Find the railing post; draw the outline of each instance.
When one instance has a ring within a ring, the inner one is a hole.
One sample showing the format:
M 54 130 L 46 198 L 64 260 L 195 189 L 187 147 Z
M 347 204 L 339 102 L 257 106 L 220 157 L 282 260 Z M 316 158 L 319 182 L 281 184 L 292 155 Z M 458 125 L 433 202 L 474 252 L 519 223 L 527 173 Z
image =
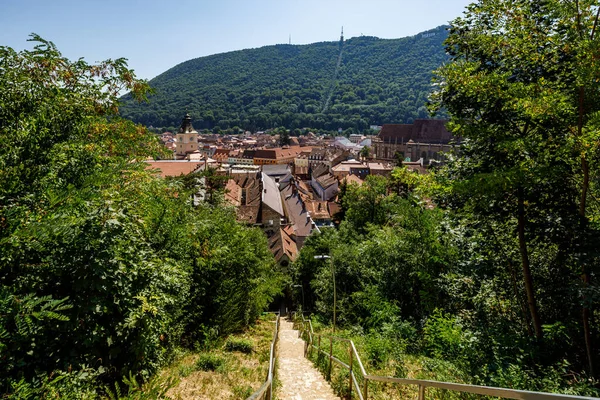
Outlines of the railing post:
M 351 344 L 349 342 L 349 399 L 352 399 L 352 395 L 353 381 L 352 377 L 353 365 L 353 353 Z
M 423 385 L 419 385 L 419 393 L 418 400 L 424 400 L 425 398 L 425 386 Z
M 331 380 L 332 364 L 333 345 L 333 339 L 334 338 L 330 337 L 330 344 L 329 361 L 328 376 L 328 380 L 332 381 Z
M 364 380 L 363 395 L 363 400 L 367 400 L 368 396 L 368 380 L 366 376 L 364 376 Z
M 319 334 L 317 344 L 317 363 L 321 356 L 321 337 Z

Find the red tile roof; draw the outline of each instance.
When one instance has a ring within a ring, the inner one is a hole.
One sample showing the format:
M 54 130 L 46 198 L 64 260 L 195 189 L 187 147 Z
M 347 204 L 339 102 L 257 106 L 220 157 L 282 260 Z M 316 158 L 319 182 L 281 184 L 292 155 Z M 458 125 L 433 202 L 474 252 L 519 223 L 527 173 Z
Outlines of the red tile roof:
M 205 161 L 145 161 L 149 165 L 145 168 L 150 169 L 158 169 L 162 177 L 171 176 L 175 176 L 186 175 L 192 172 L 201 165 L 203 165 Z
M 330 213 L 329 215 L 328 205 L 326 201 L 309 201 L 305 203 L 307 211 L 309 211 L 312 219 L 315 220 L 325 220 L 330 219 Z
M 303 151 L 309 149 L 305 147 L 295 146 L 289 146 L 291 147 L 283 148 L 261 149 L 256 151 L 253 158 L 268 159 L 277 160 L 281 159 L 294 158 Z
M 285 230 L 280 228 L 269 240 L 269 247 L 275 258 L 279 263 L 283 257 L 283 256 L 287 256 L 290 261 L 294 261 L 298 255 L 298 249 L 296 243 L 292 237 Z
M 357 176 L 353 174 L 350 174 L 345 177 L 344 178 L 347 184 L 354 183 L 355 183 L 359 186 L 361 186 L 362 185 L 364 181 Z

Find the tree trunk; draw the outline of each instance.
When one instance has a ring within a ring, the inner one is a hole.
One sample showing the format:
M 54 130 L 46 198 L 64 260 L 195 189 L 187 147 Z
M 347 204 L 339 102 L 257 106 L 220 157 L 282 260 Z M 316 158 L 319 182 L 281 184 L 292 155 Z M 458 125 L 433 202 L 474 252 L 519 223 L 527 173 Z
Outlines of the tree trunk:
M 591 377 L 595 377 L 593 353 L 593 344 L 590 323 L 590 317 L 591 311 L 589 307 L 589 298 L 587 291 L 591 281 L 591 275 L 586 265 L 586 261 L 582 259 L 583 300 L 582 311 L 582 323 L 585 342 L 589 373 Z M 580 252 L 585 253 L 587 222 L 586 214 L 587 198 L 589 187 L 589 164 L 582 152 L 581 159 L 581 167 L 583 175 L 579 212 L 580 228 L 579 240 Z M 579 89 L 578 110 L 578 136 L 581 137 L 583 128 L 584 106 L 585 89 L 582 85 Z M 596 18 L 591 36 L 593 38 L 600 12 L 599 8 Z
M 531 326 L 530 319 L 528 318 L 527 307 L 522 300 L 522 296 L 519 292 L 516 273 L 515 269 L 511 260 L 509 258 L 508 262 L 511 279 L 514 293 L 516 300 L 520 307 L 522 315 L 523 320 L 523 324 L 529 336 L 533 336 L 534 334 L 533 330 Z
M 523 194 L 523 189 L 519 187 L 518 194 L 518 235 L 521 257 L 524 280 L 524 284 L 527 297 L 527 300 L 536 338 L 540 340 L 543 336 L 542 326 L 537 307 L 534 289 L 533 280 L 531 273 L 528 254 L 527 244 L 525 238 L 525 227 L 526 223 Z
M 587 304 L 588 298 L 585 291 L 590 283 L 590 276 L 588 268 L 584 268 L 584 274 L 583 278 L 584 282 L 584 290 L 582 314 L 583 326 L 588 362 L 589 373 L 591 377 L 595 377 L 593 351 L 593 346 L 590 323 L 590 309 Z

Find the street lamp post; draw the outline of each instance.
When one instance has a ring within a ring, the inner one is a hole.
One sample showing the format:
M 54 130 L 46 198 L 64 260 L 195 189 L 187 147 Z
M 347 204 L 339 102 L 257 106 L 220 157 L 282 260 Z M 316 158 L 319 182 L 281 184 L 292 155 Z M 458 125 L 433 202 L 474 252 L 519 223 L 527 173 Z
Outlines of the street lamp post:
M 296 284 L 298 285 L 293 285 L 294 288 L 301 288 L 302 294 L 302 309 L 305 313 L 305 307 L 304 294 L 303 285 L 300 285 Z
M 335 333 L 336 323 L 336 290 L 335 269 L 334 264 L 331 256 L 327 255 L 317 255 L 313 257 L 316 259 L 329 259 L 331 266 L 332 273 L 333 287 L 333 333 Z

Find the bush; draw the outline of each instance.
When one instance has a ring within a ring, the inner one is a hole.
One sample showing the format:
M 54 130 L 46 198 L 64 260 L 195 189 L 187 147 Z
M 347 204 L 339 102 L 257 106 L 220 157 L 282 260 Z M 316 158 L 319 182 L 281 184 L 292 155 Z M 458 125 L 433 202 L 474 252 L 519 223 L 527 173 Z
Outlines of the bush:
M 225 364 L 225 360 L 221 357 L 217 355 L 208 353 L 202 353 L 199 358 L 196 362 L 196 366 L 198 370 L 207 371 L 216 371 L 222 368 Z
M 22 378 L 18 381 L 9 379 L 3 382 L 8 390 L 2 395 L 2 399 L 37 399 L 41 398 L 52 399 L 92 400 L 98 398 L 97 385 L 95 380 L 101 372 L 90 368 L 85 368 L 79 371 L 66 372 L 62 371 L 53 371 L 50 375 L 44 376 L 41 375 L 29 382 Z
M 251 353 L 254 349 L 254 347 L 250 340 L 243 339 L 229 338 L 225 344 L 225 350 L 231 352 L 238 351 L 247 354 Z
M 393 341 L 379 334 L 372 334 L 366 337 L 365 346 L 369 364 L 376 368 L 380 368 L 387 364 L 391 354 L 395 347 Z
M 344 399 L 349 398 L 350 393 L 349 390 L 349 385 L 350 375 L 348 370 L 342 368 L 337 370 L 338 373 L 332 374 L 331 381 L 331 386 L 334 391 L 340 398 Z
M 469 333 L 464 331 L 462 326 L 458 317 L 443 313 L 443 312 L 437 308 L 427 320 L 423 329 L 423 343 L 424 349 L 428 355 L 435 358 L 450 359 L 455 359 L 459 358 L 465 353 L 464 349 L 470 345 L 471 339 Z

